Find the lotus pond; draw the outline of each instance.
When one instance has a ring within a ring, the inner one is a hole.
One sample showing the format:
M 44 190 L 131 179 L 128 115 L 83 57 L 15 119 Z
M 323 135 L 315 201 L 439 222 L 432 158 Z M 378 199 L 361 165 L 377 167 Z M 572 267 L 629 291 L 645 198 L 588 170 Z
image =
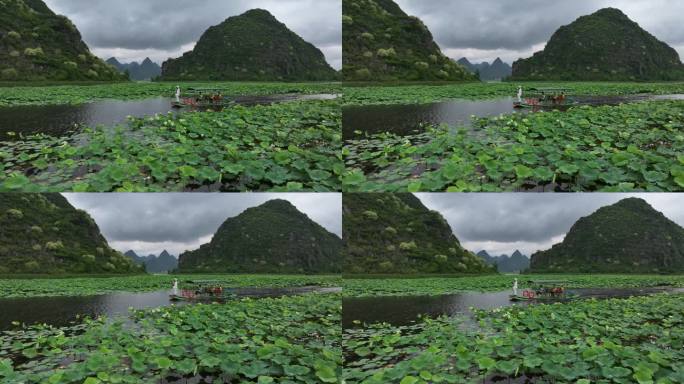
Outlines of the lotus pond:
M 232 300 L 229 305 L 218 304 L 177 306 L 132 311 L 126 318 L 87 320 L 74 326 L 58 328 L 46 326 L 18 327 L 14 330 L 0 333 L 0 381 L 4 383 L 235 383 L 338 383 L 342 374 L 341 335 L 340 321 L 341 303 L 339 294 L 309 294 L 293 297 Z
M 570 108 L 567 112 L 553 111 L 524 115 L 512 114 L 474 119 L 470 128 L 459 129 L 445 124 L 428 126 L 423 133 L 409 136 L 387 133 L 371 135 L 365 138 L 347 141 L 343 153 L 346 169 L 343 179 L 343 189 L 348 192 L 367 191 L 399 192 L 442 191 L 456 192 L 525 191 L 683 191 L 684 184 L 684 101 L 650 101 L 608 106 Z
M 342 277 L 333 275 L 304 276 L 300 275 L 140 275 L 137 276 L 49 278 L 0 278 L 0 299 L 9 298 L 51 297 L 62 296 L 82 296 L 99 295 L 122 292 L 151 292 L 172 288 L 174 278 L 180 281 L 193 280 L 204 280 L 219 281 L 223 283 L 225 287 L 236 288 L 280 288 L 314 286 L 329 287 L 338 287 L 342 285 Z
M 240 105 L 218 112 L 193 112 L 177 117 L 173 114 L 131 119 L 126 126 L 89 128 L 77 135 L 66 137 L 38 135 L 19 141 L 0 143 L 0 191 L 68 191 L 87 192 L 132 191 L 297 191 L 338 191 L 342 188 L 339 177 L 345 168 L 341 158 L 341 113 L 338 100 L 325 101 L 299 101 L 249 107 Z
M 438 383 L 593 383 L 684 383 L 684 326 L 683 295 L 660 294 L 653 296 L 619 299 L 574 301 L 570 304 L 558 303 L 474 311 L 475 325 L 472 318 L 446 317 L 425 320 L 418 325 L 400 326 L 380 323 L 359 329 L 346 329 L 343 334 L 344 378 L 347 383 L 396 383 L 405 384 Z

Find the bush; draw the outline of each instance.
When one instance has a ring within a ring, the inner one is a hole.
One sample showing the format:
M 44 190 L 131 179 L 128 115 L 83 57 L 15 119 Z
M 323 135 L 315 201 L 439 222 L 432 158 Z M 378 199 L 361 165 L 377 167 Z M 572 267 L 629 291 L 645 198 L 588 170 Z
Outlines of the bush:
M 374 35 L 370 33 L 366 32 L 365 32 L 361 34 L 361 37 L 366 40 L 374 40 Z
M 440 255 L 435 255 L 435 260 L 440 263 L 446 263 L 448 261 L 448 257 L 446 255 L 438 254 Z
M 38 244 L 36 244 L 32 246 L 32 249 L 35 251 L 40 251 L 42 250 L 42 246 Z
M 363 53 L 363 57 L 368 58 L 372 58 L 374 56 L 372 52 L 370 51 L 366 51 Z
M 353 23 L 353 19 L 352 17 L 347 15 L 343 15 L 342 18 L 342 20 L 343 24 L 350 25 L 354 24 Z
M 15 209 L 9 209 L 7 212 L 7 214 L 11 217 L 19 219 L 23 218 L 23 213 L 21 210 Z
M 393 263 L 389 261 L 386 261 L 382 262 L 378 265 L 381 272 L 391 272 L 394 267 Z
M 433 54 L 434 55 L 429 55 L 430 62 L 431 61 L 436 63 L 438 60 L 438 56 Z
M 32 226 L 31 229 L 32 232 L 37 233 L 43 233 L 43 231 L 41 227 L 37 226 Z
M 459 271 L 463 272 L 467 270 L 467 268 L 465 264 L 460 262 L 456 264 L 456 269 Z
M 2 79 L 9 80 L 13 80 L 17 78 L 18 76 L 18 72 L 13 68 L 8 68 L 3 70 L 0 72 Z
M 408 251 L 417 249 L 417 246 L 414 240 L 410 242 L 404 242 L 400 243 L 400 246 L 399 246 L 401 250 Z
M 40 265 L 35 261 L 29 261 L 24 264 L 25 271 L 26 270 L 30 272 L 38 272 L 40 268 Z
M 392 235 L 396 235 L 397 234 L 397 230 L 395 228 L 391 227 L 387 227 L 386 229 L 385 227 L 385 232 L 386 232 Z
M 20 56 L 21 54 L 20 52 L 16 50 L 12 50 L 11 52 L 10 50 L 9 56 L 11 57 L 15 57 L 15 58 Z
M 24 55 L 27 56 L 32 57 L 43 56 L 44 54 L 44 52 L 42 48 L 40 47 L 36 47 L 38 48 L 26 48 L 24 51 Z
M 377 56 L 382 57 L 391 57 L 396 56 L 396 52 L 394 48 L 382 49 L 381 47 L 377 52 Z
M 114 271 L 116 268 L 113 264 L 108 262 L 104 264 L 103 268 L 108 271 Z
M 371 71 L 365 68 L 361 68 L 363 69 L 360 69 L 355 72 L 356 76 L 357 77 L 361 79 L 370 79 L 371 77 Z
M 79 60 L 83 62 L 84 62 L 88 59 L 87 58 L 85 54 L 79 54 L 78 57 Z
M 22 36 L 21 35 L 21 34 L 15 31 L 9 31 L 6 36 L 9 38 L 17 40 L 20 40 Z
M 393 245 L 389 245 L 386 247 L 387 251 L 394 252 L 396 249 L 397 248 Z
M 430 67 L 428 63 L 424 62 L 417 62 L 414 64 L 417 69 L 422 70 L 426 70 Z
M 85 74 L 89 77 L 92 78 L 98 78 L 99 76 L 99 74 L 95 71 L 91 69 Z
M 96 250 L 97 254 L 102 255 L 104 255 L 104 248 L 100 247 L 97 247 Z
M 70 61 L 66 61 L 63 63 L 64 67 L 65 67 L 69 69 L 75 70 L 78 68 L 78 64 L 76 62 Z
M 86 263 L 93 264 L 96 262 L 96 258 L 95 256 L 90 254 L 85 254 L 87 255 L 83 255 L 82 258 Z
M 47 242 L 44 249 L 53 251 L 56 250 L 63 249 L 64 247 L 63 243 L 61 241 L 58 241 L 54 242 Z
M 370 220 L 376 220 L 378 219 L 378 215 L 376 212 L 369 210 L 364 212 L 363 213 L 364 217 Z

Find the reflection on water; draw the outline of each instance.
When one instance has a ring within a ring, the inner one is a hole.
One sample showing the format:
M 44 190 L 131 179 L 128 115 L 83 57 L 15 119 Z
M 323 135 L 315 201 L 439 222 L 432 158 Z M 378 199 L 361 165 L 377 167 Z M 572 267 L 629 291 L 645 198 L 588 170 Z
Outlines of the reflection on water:
M 432 296 L 380 297 L 354 298 L 343 298 L 343 328 L 355 328 L 354 320 L 366 324 L 385 322 L 398 326 L 409 325 L 417 322 L 420 315 L 431 317 L 436 317 L 444 315 L 467 314 L 471 313 L 471 308 L 480 309 L 491 309 L 515 305 L 527 305 L 534 304 L 534 302 L 512 302 L 508 299 L 512 291 L 501 291 L 503 292 L 485 293 L 468 292 L 448 295 Z M 667 288 L 615 289 L 600 288 L 592 289 L 570 289 L 569 293 L 578 295 L 582 298 L 613 298 L 645 295 L 669 291 L 679 292 L 682 290 L 674 290 Z
M 23 298 L 11 299 L 0 299 L 0 331 L 13 328 L 12 321 L 28 324 L 43 323 L 56 326 L 64 326 L 76 320 L 78 316 L 82 317 L 86 316 L 90 317 L 124 315 L 128 312 L 129 308 L 138 309 L 153 308 L 172 305 L 186 305 L 186 302 L 172 302 L 170 298 L 171 290 L 143 293 L 120 293 L 92 296 Z M 227 289 L 223 292 L 233 294 L 239 297 L 253 297 L 251 298 L 290 296 L 314 292 L 325 293 L 341 292 L 341 288 L 319 287 L 308 287 L 274 288 L 245 288 Z
M 150 116 L 172 112 L 176 114 L 193 110 L 192 108 L 176 109 L 172 108 L 172 99 L 164 98 L 128 101 L 108 100 L 76 105 L 27 106 L 5 107 L 0 107 L 0 141 L 7 140 L 19 140 L 23 136 L 42 133 L 54 136 L 63 136 L 78 130 L 82 126 L 94 127 L 98 125 L 111 126 L 116 124 L 125 123 L 128 116 L 141 117 Z M 282 95 L 250 96 L 240 96 L 229 98 L 233 103 L 246 106 L 265 105 L 274 103 L 291 101 L 332 100 L 340 96 L 335 94 L 314 94 L 308 95 L 292 94 Z M 9 136 L 8 132 L 14 132 L 17 136 Z
M 6 107 L 0 107 L 0 140 L 20 139 L 19 133 L 24 136 L 33 134 L 42 133 L 54 136 L 62 136 L 78 129 L 79 125 L 94 127 L 101 124 L 109 126 L 126 121 L 127 116 L 141 117 L 160 113 L 165 114 L 173 110 L 169 99 L 163 98 L 157 98 L 145 100 L 129 101 L 109 100 L 77 105 L 28 106 Z M 8 136 L 7 132 L 14 132 L 18 135 L 14 137 Z
M 567 110 L 572 105 L 516 110 L 513 106 L 515 99 L 510 97 L 491 100 L 453 100 L 426 104 L 350 106 L 343 108 L 343 136 L 345 140 L 361 139 L 365 133 L 369 135 L 388 132 L 403 136 L 407 136 L 423 132 L 425 126 L 444 124 L 461 127 L 470 127 L 472 120 L 472 116 L 483 117 L 489 117 L 514 113 L 526 113 L 553 110 Z M 573 96 L 574 106 L 583 105 L 599 106 L 604 105 L 617 105 L 621 103 L 651 100 L 684 100 L 684 95 L 662 95 L 654 96 L 633 95 L 629 96 Z

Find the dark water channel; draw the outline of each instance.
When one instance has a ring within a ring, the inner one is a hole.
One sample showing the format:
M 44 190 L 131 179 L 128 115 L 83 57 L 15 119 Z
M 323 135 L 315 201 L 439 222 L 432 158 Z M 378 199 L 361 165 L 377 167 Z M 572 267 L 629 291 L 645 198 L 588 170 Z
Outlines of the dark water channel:
M 189 109 L 176 110 L 172 106 L 172 99 L 166 98 L 153 98 L 149 99 L 129 101 L 107 100 L 77 105 L 24 106 L 8 107 L 0 107 L 0 141 L 19 140 L 24 136 L 42 133 L 53 136 L 63 136 L 76 131 L 85 126 L 94 127 L 99 125 L 110 126 L 125 123 L 128 116 L 141 117 L 172 113 L 177 114 L 193 110 Z M 281 102 L 303 100 L 327 100 L 334 99 L 339 95 L 329 94 L 304 95 L 298 94 L 285 94 L 265 96 L 240 96 L 229 99 L 236 104 L 249 106 L 264 105 Z M 8 135 L 11 131 L 15 135 Z
M 471 308 L 480 309 L 491 309 L 516 305 L 534 305 L 536 302 L 519 302 L 515 303 L 509 300 L 509 295 L 513 292 L 507 291 L 488 293 L 467 292 L 455 294 L 435 296 L 415 296 L 348 298 L 343 298 L 343 325 L 345 329 L 359 327 L 364 323 L 368 324 L 384 322 L 397 326 L 411 325 L 418 321 L 419 316 L 436 317 L 443 315 L 470 314 Z M 641 288 L 619 289 L 595 288 L 593 289 L 571 289 L 568 293 L 579 295 L 575 300 L 591 298 L 603 299 L 608 298 L 618 298 L 634 296 L 641 296 L 664 292 L 684 292 L 682 289 L 660 288 Z M 361 324 L 354 324 L 357 320 Z M 557 301 L 569 301 L 560 299 Z
M 11 323 L 15 321 L 27 324 L 47 324 L 55 326 L 65 326 L 75 321 L 79 317 L 87 316 L 91 317 L 124 315 L 128 313 L 129 308 L 138 309 L 146 309 L 174 305 L 187 305 L 187 302 L 172 302 L 169 297 L 172 291 L 159 291 L 143 293 L 116 293 L 92 296 L 20 298 L 0 299 L 0 331 L 15 328 Z M 240 298 L 245 297 L 259 298 L 289 296 L 315 292 L 325 293 L 340 292 L 341 288 L 309 287 L 293 287 L 289 288 L 251 288 L 225 289 L 224 293 L 231 293 Z
M 446 124 L 459 127 L 470 127 L 472 120 L 472 116 L 483 117 L 489 117 L 514 113 L 526 113 L 553 110 L 568 110 L 570 106 L 560 106 L 550 108 L 524 109 L 518 110 L 513 107 L 515 98 L 511 97 L 490 100 L 453 100 L 426 104 L 392 105 L 350 106 L 343 108 L 343 136 L 345 140 L 361 139 L 365 133 L 369 135 L 389 132 L 402 136 L 408 136 L 423 132 L 425 127 L 432 125 Z M 659 96 L 613 96 L 573 97 L 576 103 L 571 106 L 586 105 L 618 105 L 622 103 L 650 100 L 684 100 L 684 95 L 661 95 Z

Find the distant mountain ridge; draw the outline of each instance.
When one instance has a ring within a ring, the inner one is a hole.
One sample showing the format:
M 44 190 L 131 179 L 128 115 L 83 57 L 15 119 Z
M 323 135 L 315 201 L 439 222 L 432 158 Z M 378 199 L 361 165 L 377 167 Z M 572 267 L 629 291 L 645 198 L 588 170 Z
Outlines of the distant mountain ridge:
M 262 9 L 253 9 L 241 15 L 231 17 L 220 24 L 209 28 L 201 37 L 192 51 L 184 53 L 182 57 L 168 60 L 162 64 L 162 80 L 219 80 L 242 81 L 325 81 L 337 79 L 338 74 L 327 62 L 323 53 L 312 44 L 307 42 L 274 17 L 271 13 Z
M 139 265 L 145 265 L 146 272 L 151 273 L 167 273 L 178 268 L 178 259 L 171 255 L 165 250 L 157 256 L 152 254 L 147 256 L 138 256 L 134 251 L 130 250 L 123 254 Z
M 533 57 L 519 60 L 513 63 L 512 80 L 557 80 L 580 81 L 637 81 L 680 80 L 684 79 L 684 68 L 676 50 L 659 40 L 630 19 L 620 9 L 604 8 L 590 15 L 581 17 L 572 23 L 558 29 L 549 40 L 543 51 L 535 53 Z
M 199 249 L 181 254 L 179 258 L 179 272 L 273 273 L 337 273 L 341 271 L 341 257 L 342 239 L 331 233 L 300 211 L 287 200 L 271 200 L 257 207 L 249 208 L 237 216 L 229 218 L 221 225 L 214 235 L 210 243 L 202 245 Z
M 510 256 L 506 255 L 506 254 L 498 256 L 491 256 L 487 251 L 483 250 L 476 254 L 491 265 L 496 265 L 498 272 L 505 273 L 515 273 L 524 271 L 528 269 L 530 264 L 530 259 L 517 250 Z
M 105 61 L 109 64 L 115 67 L 122 73 L 128 71 L 130 80 L 139 81 L 144 81 L 153 79 L 161 75 L 161 66 L 153 62 L 149 57 L 145 59 L 140 64 L 136 61 L 129 63 L 122 63 L 113 57 Z
M 343 0 L 343 77 L 348 81 L 476 81 L 475 76 L 443 54 L 426 25 L 418 18 L 407 15 L 393 0 Z
M 0 81 L 121 81 L 126 80 L 118 72 L 91 53 L 88 47 L 83 41 L 80 33 L 76 27 L 67 17 L 55 14 L 42 0 L 0 0 Z
M 143 273 L 142 269 L 118 252 L 110 248 L 95 222 L 85 211 L 77 210 L 61 194 L 13 193 L 1 193 L 0 198 L 0 274 L 120 274 Z
M 684 229 L 651 207 L 646 201 L 636 198 L 628 198 L 610 206 L 602 207 L 590 215 L 579 219 L 572 227 L 562 242 L 547 250 L 538 252 L 532 255 L 530 268 L 531 272 L 540 273 L 552 272 L 561 273 L 684 273 Z
M 508 78 L 512 73 L 512 67 L 498 58 L 492 63 L 484 62 L 476 64 L 471 63 L 467 58 L 463 57 L 456 62 L 464 67 L 474 74 L 478 74 L 481 81 L 499 81 Z
M 415 195 L 403 193 L 348 193 L 343 196 L 343 230 L 345 246 L 344 255 L 345 263 L 344 272 L 350 274 L 391 274 L 436 273 L 472 274 L 495 273 L 494 269 L 472 253 L 464 249 L 443 216 L 435 211 L 430 211 Z

